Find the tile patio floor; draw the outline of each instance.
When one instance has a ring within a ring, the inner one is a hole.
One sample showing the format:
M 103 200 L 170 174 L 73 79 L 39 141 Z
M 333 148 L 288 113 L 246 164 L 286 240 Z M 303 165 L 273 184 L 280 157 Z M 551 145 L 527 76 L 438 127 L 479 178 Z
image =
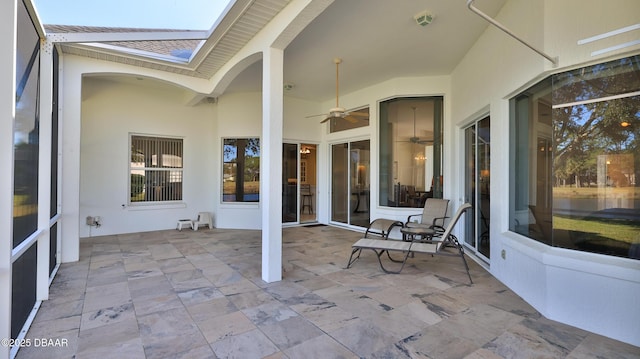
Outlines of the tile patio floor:
M 26 338 L 67 339 L 66 347 L 24 348 L 18 352 L 18 359 L 48 358 L 356 358 L 609 358 L 640 358 L 639 348 L 546 319 L 474 262 L 469 262 L 474 283 L 471 287 L 459 257 L 416 255 L 399 275 L 382 273 L 373 252 L 367 250 L 351 269 L 344 269 L 350 252 L 350 245 L 363 234 L 328 226 L 284 228 L 283 251 L 284 278 L 280 282 L 266 283 L 261 280 L 261 236 L 259 231 L 234 230 L 162 231 L 88 238 L 81 241 L 80 261 L 62 265 L 51 287 L 51 298 L 43 303 Z

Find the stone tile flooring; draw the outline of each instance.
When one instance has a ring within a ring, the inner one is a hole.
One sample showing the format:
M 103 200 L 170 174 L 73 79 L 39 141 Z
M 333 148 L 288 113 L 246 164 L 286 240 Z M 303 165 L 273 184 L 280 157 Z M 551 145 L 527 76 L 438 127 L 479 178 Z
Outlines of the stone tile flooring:
M 26 338 L 65 339 L 69 345 L 62 347 L 31 347 L 20 349 L 16 358 L 306 358 L 462 358 L 479 359 L 504 358 L 640 358 L 639 348 L 546 319 L 474 262 L 469 260 L 474 283 L 471 287 L 459 257 L 416 255 L 399 275 L 383 274 L 372 251 L 363 252 L 361 259 L 349 269 L 345 269 L 351 246 L 362 234 L 329 226 L 284 228 L 283 251 L 283 281 L 265 284 L 261 278 L 261 234 L 257 231 L 235 230 L 164 231 L 97 237 L 82 240 L 80 261 L 62 265 L 51 287 L 51 298 L 43 303 Z

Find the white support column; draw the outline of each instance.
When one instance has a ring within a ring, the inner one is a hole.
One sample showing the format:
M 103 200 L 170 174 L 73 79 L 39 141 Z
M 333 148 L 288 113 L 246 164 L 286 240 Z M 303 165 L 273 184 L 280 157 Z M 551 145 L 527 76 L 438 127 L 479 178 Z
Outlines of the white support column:
M 53 60 L 51 50 L 53 45 L 41 40 L 40 55 L 40 92 L 39 141 L 38 209 L 38 227 L 42 232 L 38 239 L 37 248 L 37 277 L 36 300 L 48 300 L 49 289 L 50 227 L 51 175 L 51 170 L 52 116 L 52 112 Z
M 270 48 L 263 53 L 263 102 L 261 150 L 260 191 L 262 220 L 262 279 L 267 282 L 281 281 L 282 277 L 282 154 L 283 132 L 283 50 Z
M 59 226 L 61 227 L 61 255 L 60 262 L 73 262 L 79 260 L 79 227 L 80 223 L 79 212 L 79 199 L 81 130 L 81 111 L 82 77 L 81 66 L 65 66 L 66 59 L 62 58 L 61 62 L 63 69 L 60 78 L 61 83 L 59 97 L 59 129 L 62 133 L 62 139 L 60 143 L 62 147 L 61 166 L 62 172 L 61 205 Z
M 16 0 L 11 0 L 3 3 L 0 13 L 0 48 L 4 49 L 0 54 L 0 76 L 3 80 L 0 84 L 0 170 L 2 174 L 0 178 L 0 303 L 0 339 L 11 338 L 11 300 L 12 294 L 11 277 L 11 258 L 13 231 L 13 204 L 14 158 L 13 137 L 14 127 L 16 83 L 15 85 L 16 59 Z M 0 358 L 9 358 L 10 347 L 0 344 Z

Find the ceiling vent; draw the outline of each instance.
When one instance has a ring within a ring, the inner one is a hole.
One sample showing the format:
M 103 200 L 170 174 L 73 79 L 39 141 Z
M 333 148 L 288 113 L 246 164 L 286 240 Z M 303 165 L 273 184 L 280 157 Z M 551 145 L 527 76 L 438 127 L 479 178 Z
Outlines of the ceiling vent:
M 426 10 L 414 15 L 414 18 L 417 24 L 421 26 L 426 26 L 430 24 L 433 20 L 436 17 L 428 11 Z

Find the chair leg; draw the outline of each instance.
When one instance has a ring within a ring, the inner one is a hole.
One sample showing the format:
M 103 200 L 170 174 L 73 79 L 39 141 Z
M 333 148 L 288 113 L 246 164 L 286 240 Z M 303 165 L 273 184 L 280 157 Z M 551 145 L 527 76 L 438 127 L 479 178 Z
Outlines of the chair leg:
M 470 274 L 470 270 L 467 262 L 464 256 L 464 250 L 463 246 L 459 243 L 457 237 L 452 234 L 447 238 L 447 246 L 454 247 L 457 249 L 461 257 L 471 284 L 473 284 L 472 278 L 471 278 Z
M 387 254 L 387 256 L 390 261 L 398 263 L 402 263 L 404 261 L 402 260 L 393 259 L 390 255 L 390 252 L 388 251 L 383 251 L 381 252 L 386 252 Z M 413 258 L 413 253 L 411 253 L 412 255 Z
M 409 256 L 412 251 L 407 251 L 404 256 L 403 260 L 394 260 L 389 254 L 387 250 L 382 250 L 378 251 L 378 250 L 371 248 L 375 252 L 381 268 L 385 273 L 393 274 L 397 274 L 401 272 L 404 267 Z M 382 262 L 381 257 L 386 251 L 390 260 L 397 263 L 401 263 L 399 270 L 390 270 L 386 268 Z M 348 268 L 359 259 L 362 251 L 362 247 L 353 249 L 351 254 L 346 268 Z M 357 254 L 354 258 L 354 256 L 357 252 Z
M 359 259 L 362 249 L 363 248 L 356 248 L 352 250 L 348 263 L 346 268 L 350 268 L 350 267 L 353 263 Z M 358 252 L 357 256 L 354 259 L 353 257 L 356 252 Z
M 468 276 L 470 281 L 470 284 L 473 284 L 472 277 L 471 279 L 469 267 L 466 260 L 464 256 L 464 251 L 461 247 L 460 249 L 460 255 L 464 264 Z
M 464 255 L 464 249 L 463 247 L 455 237 L 454 238 L 454 244 L 458 250 L 461 257 L 471 284 L 473 284 L 472 278 L 471 278 L 470 274 L 470 270 L 467 262 Z
M 405 254 L 404 259 L 401 261 L 392 260 L 395 262 L 400 262 L 402 263 L 400 267 L 397 271 L 393 271 L 386 268 L 384 266 L 382 262 L 381 257 L 385 251 L 388 255 L 388 251 L 384 250 L 383 250 L 379 252 L 374 249 L 373 250 L 377 255 L 378 260 L 381 268 L 385 273 L 394 274 L 398 274 L 401 272 L 405 265 L 410 253 L 412 253 L 411 251 L 407 251 Z M 391 259 L 390 255 L 389 258 Z

